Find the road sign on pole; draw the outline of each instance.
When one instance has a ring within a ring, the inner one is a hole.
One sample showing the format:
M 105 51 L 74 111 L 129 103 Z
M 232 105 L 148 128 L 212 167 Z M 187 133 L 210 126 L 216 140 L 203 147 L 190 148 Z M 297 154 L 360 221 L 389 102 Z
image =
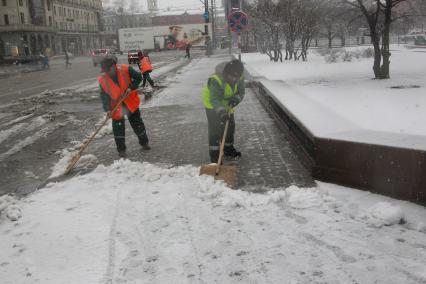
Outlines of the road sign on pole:
M 228 18 L 228 24 L 231 30 L 231 31 L 235 32 L 239 32 L 238 33 L 243 31 L 248 27 L 248 23 L 249 23 L 247 14 L 241 11 L 236 11 L 232 13 L 231 13 Z
M 206 21 L 210 20 L 209 19 L 209 13 L 207 10 L 205 13 L 204 11 L 203 17 L 205 20 Z

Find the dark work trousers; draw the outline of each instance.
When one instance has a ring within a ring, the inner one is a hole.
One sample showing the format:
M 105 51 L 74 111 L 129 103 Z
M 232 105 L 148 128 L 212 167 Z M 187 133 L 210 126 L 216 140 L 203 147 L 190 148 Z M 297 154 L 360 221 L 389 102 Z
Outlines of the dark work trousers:
M 150 72 L 146 72 L 144 73 L 143 74 L 143 81 L 142 86 L 145 87 L 146 85 L 147 80 L 151 86 L 154 87 L 154 82 L 150 76 Z
M 221 140 L 224 133 L 225 123 L 222 122 L 217 114 L 214 109 L 206 109 L 206 113 L 208 122 L 209 149 L 210 161 L 216 163 L 218 160 Z M 229 124 L 227 134 L 225 140 L 225 151 L 228 149 L 233 148 L 234 141 L 235 123 L 234 116 L 232 113 L 229 118 Z
M 149 141 L 146 132 L 145 126 L 138 108 L 136 111 L 128 115 L 127 116 L 131 126 L 133 130 L 137 136 L 139 140 L 139 145 L 146 145 Z M 124 118 L 120 120 L 112 120 L 112 125 L 114 137 L 116 144 L 118 152 L 126 152 L 125 135 L 125 122 Z

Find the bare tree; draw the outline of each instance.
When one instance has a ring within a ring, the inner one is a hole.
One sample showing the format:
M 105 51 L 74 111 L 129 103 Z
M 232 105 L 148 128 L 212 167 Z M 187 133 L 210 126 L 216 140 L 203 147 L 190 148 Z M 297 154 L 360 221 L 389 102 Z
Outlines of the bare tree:
M 300 54 L 297 58 L 298 60 L 301 56 L 303 61 L 307 61 L 307 51 L 309 47 L 314 36 L 318 33 L 319 27 L 319 21 L 320 17 L 319 8 L 320 1 L 310 0 L 304 0 L 302 4 L 299 8 L 300 8 L 299 13 L 301 16 L 298 22 L 299 26 L 301 50 Z
M 374 49 L 374 59 L 373 70 L 376 79 L 384 79 L 389 78 L 390 53 L 389 48 L 389 38 L 391 23 L 397 19 L 405 15 L 392 15 L 393 10 L 399 6 L 400 4 L 410 0 L 341 0 L 345 3 L 359 10 L 365 18 L 369 28 L 370 36 Z
M 269 56 L 270 60 L 276 62 L 280 60 L 282 61 L 282 56 L 280 46 L 280 33 L 283 29 L 282 25 L 281 16 L 278 6 L 280 4 L 269 0 L 257 0 L 253 5 L 249 6 L 249 12 L 256 20 L 257 26 L 254 30 L 256 33 L 258 39 L 262 39 L 261 41 L 257 41 L 260 43 L 260 51 L 265 53 Z
M 249 6 L 249 13 L 254 17 L 255 27 L 251 30 L 254 32 L 259 43 L 260 51 L 266 53 L 273 62 L 282 61 L 282 54 L 281 52 L 282 46 L 281 42 L 285 41 L 285 49 L 286 53 L 285 60 L 297 60 L 301 57 L 303 60 L 307 60 L 307 51 L 310 45 L 312 39 L 317 32 L 319 15 L 317 11 L 317 4 L 322 0 L 278 0 L 274 1 L 268 0 L 258 0 Z

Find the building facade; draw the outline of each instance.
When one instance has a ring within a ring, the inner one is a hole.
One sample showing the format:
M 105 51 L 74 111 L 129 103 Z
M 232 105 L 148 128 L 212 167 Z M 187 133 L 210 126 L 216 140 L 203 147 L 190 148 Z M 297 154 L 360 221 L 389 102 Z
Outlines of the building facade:
M 49 55 L 60 54 L 67 50 L 72 53 L 77 54 L 86 54 L 90 49 L 102 47 L 103 42 L 102 4 L 101 0 L 0 0 L 0 61 L 8 57 L 20 57 L 37 56 L 42 53 Z
M 82 55 L 90 53 L 91 50 L 103 47 L 104 45 L 104 35 L 102 1 L 100 0 L 53 0 L 53 14 L 56 33 L 55 49 L 58 53 L 62 53 L 66 50 L 74 54 Z
M 43 52 L 55 52 L 54 47 L 55 36 L 56 32 L 53 21 L 52 2 L 49 0 L 0 0 L 0 60 L 8 56 L 24 56 L 37 55 Z

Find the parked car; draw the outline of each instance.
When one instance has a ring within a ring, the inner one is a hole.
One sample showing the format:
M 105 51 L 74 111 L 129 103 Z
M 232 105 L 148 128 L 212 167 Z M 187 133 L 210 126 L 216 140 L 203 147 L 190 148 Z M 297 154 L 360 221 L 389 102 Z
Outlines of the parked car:
M 99 64 L 100 64 L 104 57 L 110 54 L 110 53 L 109 49 L 97 49 L 92 52 L 92 58 L 93 66 L 95 66 L 95 67 Z
M 129 50 L 128 53 L 128 63 L 131 64 L 136 64 L 138 62 L 139 58 L 138 57 L 138 53 L 141 51 L 139 50 Z

